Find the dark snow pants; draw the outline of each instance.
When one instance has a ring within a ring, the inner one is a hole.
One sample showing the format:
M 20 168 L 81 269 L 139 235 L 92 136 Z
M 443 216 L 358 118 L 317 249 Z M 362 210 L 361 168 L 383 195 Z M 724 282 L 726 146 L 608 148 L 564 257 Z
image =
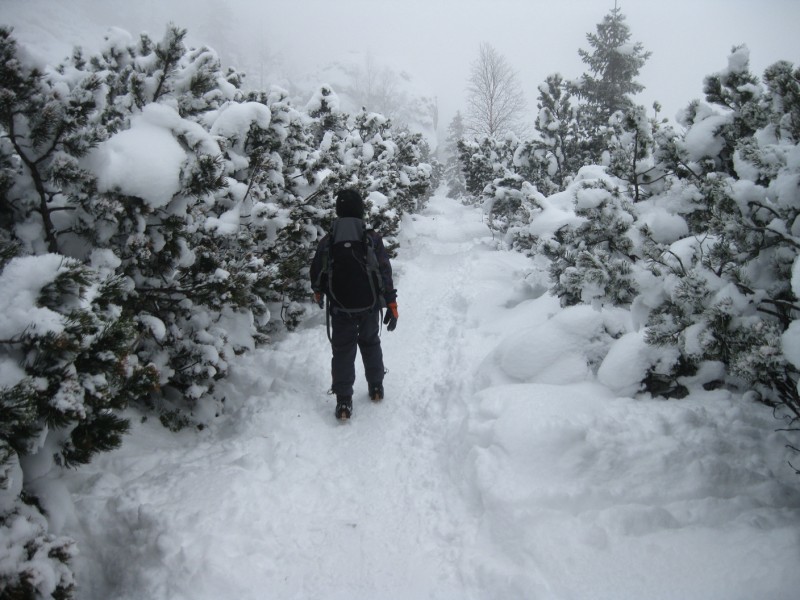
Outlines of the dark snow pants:
M 382 383 L 384 376 L 384 366 L 379 334 L 380 320 L 380 311 L 376 309 L 353 314 L 339 312 L 334 309 L 331 315 L 332 361 L 332 384 L 331 391 L 338 396 L 352 396 L 355 377 L 355 362 L 357 347 L 360 351 L 368 384 Z

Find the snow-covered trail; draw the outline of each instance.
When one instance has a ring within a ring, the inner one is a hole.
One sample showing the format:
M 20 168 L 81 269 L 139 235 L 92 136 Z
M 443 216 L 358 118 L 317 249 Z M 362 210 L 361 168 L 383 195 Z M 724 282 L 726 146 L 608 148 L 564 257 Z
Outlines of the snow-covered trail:
M 620 396 L 599 382 L 593 367 L 616 343 L 620 379 L 637 357 L 613 336 L 631 329 L 628 313 L 620 308 L 562 307 L 545 290 L 528 258 L 496 248 L 477 211 L 437 195 L 422 215 L 406 218 L 395 268 L 401 314 L 396 332 L 383 332 L 386 400 L 371 404 L 359 364 L 353 418 L 347 425 L 336 422 L 329 378 L 330 353 L 322 311 L 272 346 L 240 357 L 222 388 L 227 397 L 228 413 L 207 431 L 170 434 L 155 422 L 137 423 L 122 449 L 101 456 L 66 479 L 76 510 L 64 499 L 54 527 L 78 540 L 82 554 L 77 563 L 82 598 L 89 600 L 458 599 L 524 598 L 538 600 L 606 599 L 791 600 L 800 586 L 800 490 L 788 466 L 787 434 L 778 432 L 770 410 L 722 390 L 695 390 L 682 402 Z M 58 480 L 47 491 L 47 498 L 58 498 Z
M 333 417 L 334 401 L 328 390 L 330 352 L 322 316 L 275 346 L 243 357 L 227 385 L 229 397 L 242 405 L 226 426 L 203 435 L 200 445 L 192 432 L 163 438 L 154 423 L 138 427 L 122 449 L 97 461 L 95 476 L 85 477 L 75 491 L 82 514 L 101 515 L 102 521 L 83 524 L 85 553 L 95 553 L 85 565 L 83 585 L 93 585 L 93 598 L 157 599 L 280 598 L 469 598 L 460 570 L 463 548 L 472 534 L 462 497 L 448 473 L 449 456 L 473 369 L 463 351 L 463 326 L 473 288 L 469 271 L 473 252 L 490 252 L 472 241 L 488 233 L 478 214 L 448 200 L 438 199 L 425 215 L 406 222 L 407 243 L 394 263 L 401 319 L 395 332 L 382 334 L 387 369 L 386 399 L 377 405 L 369 401 L 359 363 L 352 422 L 340 424 Z M 93 538 L 97 543 L 118 540 L 114 547 L 91 547 Z

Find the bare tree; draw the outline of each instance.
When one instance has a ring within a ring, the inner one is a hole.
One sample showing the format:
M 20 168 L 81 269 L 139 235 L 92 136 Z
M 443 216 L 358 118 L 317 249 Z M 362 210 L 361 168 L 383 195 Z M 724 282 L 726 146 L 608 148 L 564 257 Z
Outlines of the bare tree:
M 401 107 L 398 98 L 401 94 L 399 82 L 400 77 L 391 68 L 384 66 L 379 66 L 371 55 L 366 54 L 364 68 L 357 67 L 351 71 L 352 85 L 346 90 L 356 103 L 370 111 L 381 113 L 388 117 L 395 118 Z
M 480 46 L 478 59 L 473 63 L 467 91 L 467 111 L 466 127 L 468 132 L 474 135 L 484 135 L 495 136 L 520 129 L 521 119 L 526 107 L 523 93 L 515 72 L 503 56 L 498 53 L 490 44 L 484 43 Z

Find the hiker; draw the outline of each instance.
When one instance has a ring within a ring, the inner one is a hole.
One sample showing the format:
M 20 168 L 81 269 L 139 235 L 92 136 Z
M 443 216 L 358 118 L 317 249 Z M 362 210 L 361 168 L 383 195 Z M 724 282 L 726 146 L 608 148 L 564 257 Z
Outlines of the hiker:
M 386 307 L 385 323 L 389 332 L 396 328 L 398 313 L 391 264 L 381 236 L 376 231 L 367 229 L 364 220 L 364 205 L 361 195 L 353 189 L 343 189 L 336 194 L 336 215 L 331 232 L 325 235 L 319 243 L 311 265 L 310 274 L 315 301 L 323 308 L 323 294 L 328 304 L 329 334 L 332 350 L 332 381 L 331 392 L 336 395 L 337 403 L 335 413 L 336 419 L 345 420 L 351 417 L 356 351 L 360 350 L 368 386 L 369 397 L 375 402 L 384 398 L 383 380 L 385 372 L 380 341 L 380 313 Z

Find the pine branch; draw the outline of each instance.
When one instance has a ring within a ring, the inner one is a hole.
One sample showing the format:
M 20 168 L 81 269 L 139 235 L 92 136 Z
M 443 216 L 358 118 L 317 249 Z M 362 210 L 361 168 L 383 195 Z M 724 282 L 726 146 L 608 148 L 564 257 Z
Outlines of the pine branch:
M 9 122 L 9 138 L 16 152 L 28 169 L 34 184 L 36 191 L 39 196 L 39 209 L 43 222 L 48 249 L 51 253 L 58 253 L 58 245 L 55 232 L 55 227 L 50 216 L 50 210 L 48 206 L 47 195 L 42 177 L 38 170 L 37 165 L 25 153 L 19 145 L 14 125 L 13 117 Z
M 753 207 L 760 208 L 772 213 L 776 218 L 780 219 L 784 218 L 773 208 L 765 205 L 760 202 L 754 201 L 748 202 L 748 207 L 752 208 Z
M 797 249 L 800 250 L 800 243 L 797 242 L 792 238 L 783 234 L 776 230 L 765 227 L 757 226 L 743 223 L 743 227 L 748 230 L 761 233 L 765 235 L 771 234 L 777 237 L 779 241 L 783 241 Z
M 40 157 L 33 162 L 33 164 L 37 165 L 45 160 L 49 158 L 56 149 L 61 140 L 61 137 L 66 129 L 64 126 L 63 122 L 62 122 L 53 138 L 50 148 L 45 151 Z
M 783 323 L 788 325 L 789 320 L 787 319 L 786 315 L 783 315 L 775 311 L 765 308 L 761 306 L 757 306 L 756 311 L 761 313 L 776 317 Z
M 678 159 L 677 161 L 678 165 L 682 167 L 697 181 L 702 183 L 703 178 L 692 170 L 683 160 Z
M 680 266 L 680 273 L 676 272 L 675 268 L 668 264 L 664 261 L 659 259 L 653 258 L 649 259 L 653 262 L 661 265 L 673 272 L 673 273 L 683 275 L 681 276 L 686 276 L 688 273 L 682 260 L 674 251 L 670 250 L 666 250 L 663 254 L 668 254 L 673 256 L 678 262 Z

